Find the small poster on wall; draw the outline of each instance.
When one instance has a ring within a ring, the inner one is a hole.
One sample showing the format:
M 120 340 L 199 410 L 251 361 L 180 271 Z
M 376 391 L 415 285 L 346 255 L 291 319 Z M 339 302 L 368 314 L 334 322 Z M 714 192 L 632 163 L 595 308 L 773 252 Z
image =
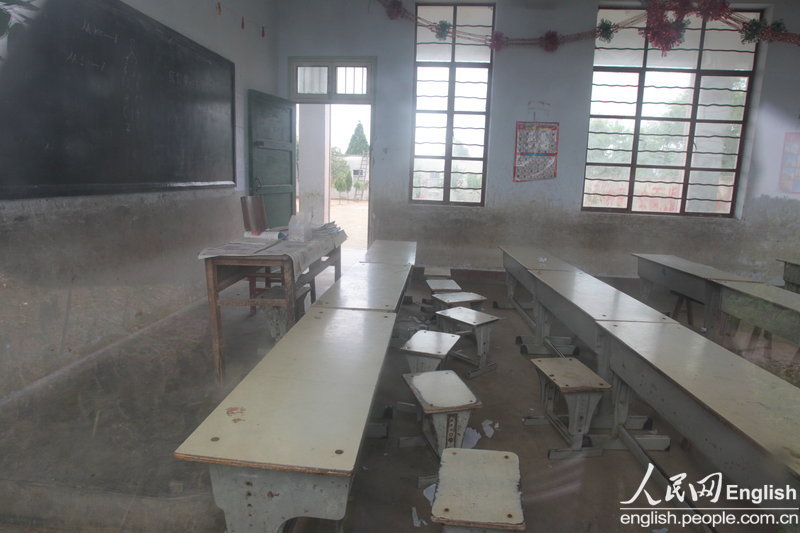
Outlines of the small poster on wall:
M 551 179 L 556 177 L 559 128 L 559 123 L 553 122 L 523 122 L 517 121 L 516 126 L 515 159 L 513 181 L 518 182 Z
M 782 158 L 782 165 L 780 177 L 780 190 L 784 192 L 800 194 L 800 132 L 790 132 L 785 134 L 785 139 Z

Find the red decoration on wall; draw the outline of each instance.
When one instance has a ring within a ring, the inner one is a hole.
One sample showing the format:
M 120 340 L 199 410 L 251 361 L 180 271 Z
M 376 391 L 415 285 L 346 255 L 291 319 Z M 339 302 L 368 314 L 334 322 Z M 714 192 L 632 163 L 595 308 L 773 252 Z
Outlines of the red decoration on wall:
M 558 33 L 554 31 L 548 31 L 543 37 L 543 41 L 542 45 L 545 51 L 551 52 L 555 51 L 559 48 L 560 44 L 560 39 Z
M 539 37 L 533 38 L 510 38 L 497 30 L 489 37 L 457 28 L 455 32 L 460 38 L 484 44 L 496 51 L 508 46 L 525 45 L 541 46 L 548 51 L 555 51 L 561 44 L 598 38 L 601 34 L 605 40 L 610 40 L 613 34 L 623 28 L 638 28 L 644 23 L 646 28 L 639 30 L 642 35 L 649 39 L 652 46 L 662 50 L 664 54 L 682 42 L 687 25 L 685 18 L 693 13 L 706 20 L 721 20 L 744 35 L 745 29 L 751 20 L 731 9 L 727 0 L 643 0 L 647 11 L 614 24 L 609 23 L 583 32 L 564 35 L 560 35 L 552 30 Z M 436 33 L 437 24 L 416 16 L 403 8 L 401 0 L 377 0 L 386 10 L 389 19 L 406 18 L 421 27 L 427 28 Z M 783 42 L 800 45 L 800 34 L 788 32 L 784 29 L 766 26 L 756 35 L 756 40 L 763 40 Z
M 697 9 L 698 15 L 706 21 L 710 20 L 712 21 L 721 20 L 728 16 L 732 13 L 729 4 L 727 0 L 698 0 L 697 5 Z
M 501 50 L 507 43 L 507 39 L 502 32 L 494 32 L 492 35 L 488 45 L 492 50 L 497 51 Z
M 398 18 L 402 15 L 403 9 L 402 2 L 399 0 L 390 0 L 386 6 L 386 11 L 387 15 L 390 19 L 394 20 Z

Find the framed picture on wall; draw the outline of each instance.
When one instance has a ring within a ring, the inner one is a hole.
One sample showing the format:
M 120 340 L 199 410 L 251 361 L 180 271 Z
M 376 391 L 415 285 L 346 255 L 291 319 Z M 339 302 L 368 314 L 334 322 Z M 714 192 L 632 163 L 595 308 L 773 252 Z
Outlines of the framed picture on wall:
M 559 122 L 525 122 L 517 121 L 516 126 L 515 157 L 513 181 L 518 182 L 551 179 L 556 178 L 559 129 Z
M 784 192 L 800 194 L 800 132 L 787 132 L 785 136 L 782 158 L 782 164 L 780 178 L 780 190 Z

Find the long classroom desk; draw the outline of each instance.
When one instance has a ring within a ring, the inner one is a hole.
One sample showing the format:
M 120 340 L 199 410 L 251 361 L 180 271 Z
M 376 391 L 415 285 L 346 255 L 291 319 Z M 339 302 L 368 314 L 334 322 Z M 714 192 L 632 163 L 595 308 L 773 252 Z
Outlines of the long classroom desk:
M 358 263 L 349 268 L 340 279 L 336 282 L 313 304 L 312 308 L 320 307 L 350 309 L 397 312 L 408 284 L 412 268 L 410 264 L 370 263 Z
M 532 295 L 540 326 L 535 329 L 538 339 L 547 334 L 550 313 L 597 353 L 600 377 L 615 376 L 616 424 L 624 423 L 627 411 L 625 387 L 629 387 L 660 413 L 680 432 L 689 438 L 713 463 L 734 480 L 756 486 L 764 479 L 786 481 L 800 488 L 798 437 L 800 429 L 800 390 L 612 287 L 582 272 L 558 271 L 540 271 L 527 269 L 503 248 L 503 257 L 512 296 L 514 284 L 519 283 Z M 736 392 L 743 389 L 742 396 L 735 401 Z M 713 354 L 704 362 L 703 354 Z
M 363 264 L 352 269 L 332 287 L 333 293 L 326 293 L 264 357 L 175 452 L 175 458 L 209 464 L 214 501 L 224 511 L 228 531 L 263 531 L 274 533 L 288 520 L 299 516 L 338 520 L 344 517 L 358 453 L 367 425 L 371 404 L 397 316 L 394 310 L 402 297 L 415 257 L 405 242 L 395 245 L 386 240 L 381 248 L 392 256 L 401 255 L 410 262 L 399 264 Z M 334 304 L 357 306 L 359 310 L 325 306 Z M 369 284 L 375 290 L 365 289 L 358 284 Z
M 556 270 L 536 270 L 524 268 L 508 251 L 504 250 L 504 263 L 507 273 L 509 298 L 534 331 L 534 346 L 544 347 L 545 338 L 549 336 L 553 316 L 563 324 L 597 355 L 596 373 L 609 383 L 614 380 L 609 363 L 610 356 L 604 344 L 604 333 L 596 326 L 599 321 L 651 322 L 662 323 L 677 323 L 673 320 L 612 286 L 582 271 Z M 593 421 L 595 427 L 610 427 L 613 421 L 613 407 L 609 393 L 601 401 Z M 532 318 L 527 315 L 524 304 L 518 301 L 513 288 L 517 282 L 532 296 Z M 540 349 L 543 354 L 547 349 Z
M 396 314 L 368 311 L 316 308 L 308 312 L 200 425 L 174 453 L 180 459 L 209 463 L 215 503 L 225 512 L 228 531 L 263 531 L 275 533 L 286 520 L 302 516 L 338 520 L 344 517 L 358 452 L 367 423 L 373 396 L 395 321 Z
M 752 487 L 791 485 L 800 491 L 800 389 L 714 343 L 697 333 L 677 323 L 604 322 L 597 323 L 604 332 L 612 371 L 679 431 L 718 468 L 738 483 Z
M 632 254 L 638 258 L 639 276 L 648 283 L 654 283 L 703 303 L 706 327 L 710 339 L 722 343 L 726 334 L 727 315 L 747 322 L 765 331 L 778 335 L 795 344 L 800 345 L 800 295 L 772 286 L 674 256 L 653 254 Z
M 376 240 L 369 247 L 362 262 L 369 263 L 408 264 L 413 266 L 415 264 L 417 243 L 414 241 L 404 241 Z

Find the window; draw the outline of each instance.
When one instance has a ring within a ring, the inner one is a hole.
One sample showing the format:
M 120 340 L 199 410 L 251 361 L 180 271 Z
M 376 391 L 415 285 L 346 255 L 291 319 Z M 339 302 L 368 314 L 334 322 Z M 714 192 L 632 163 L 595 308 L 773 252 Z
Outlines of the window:
M 688 16 L 684 42 L 665 54 L 649 45 L 636 28 L 620 29 L 609 44 L 598 39 L 596 44 L 583 200 L 583 209 L 643 213 L 732 216 L 741 166 L 749 93 L 752 86 L 757 44 L 741 42 L 739 31 L 723 23 Z M 637 15 L 642 10 L 600 9 L 597 17 L 616 23 Z M 758 12 L 739 12 L 747 18 L 761 18 Z
M 459 205 L 483 205 L 485 196 L 486 164 L 492 50 L 480 40 L 484 37 L 489 38 L 493 32 L 494 12 L 492 5 L 429 5 L 417 5 L 417 17 L 438 24 L 443 21 L 453 26 L 445 40 L 440 40 L 430 28 L 418 24 L 416 39 L 414 137 L 412 173 L 410 187 L 411 202 Z
M 293 57 L 289 59 L 290 71 L 290 97 L 294 102 L 313 103 L 372 103 L 374 82 L 373 77 L 375 62 L 373 58 L 301 58 Z

